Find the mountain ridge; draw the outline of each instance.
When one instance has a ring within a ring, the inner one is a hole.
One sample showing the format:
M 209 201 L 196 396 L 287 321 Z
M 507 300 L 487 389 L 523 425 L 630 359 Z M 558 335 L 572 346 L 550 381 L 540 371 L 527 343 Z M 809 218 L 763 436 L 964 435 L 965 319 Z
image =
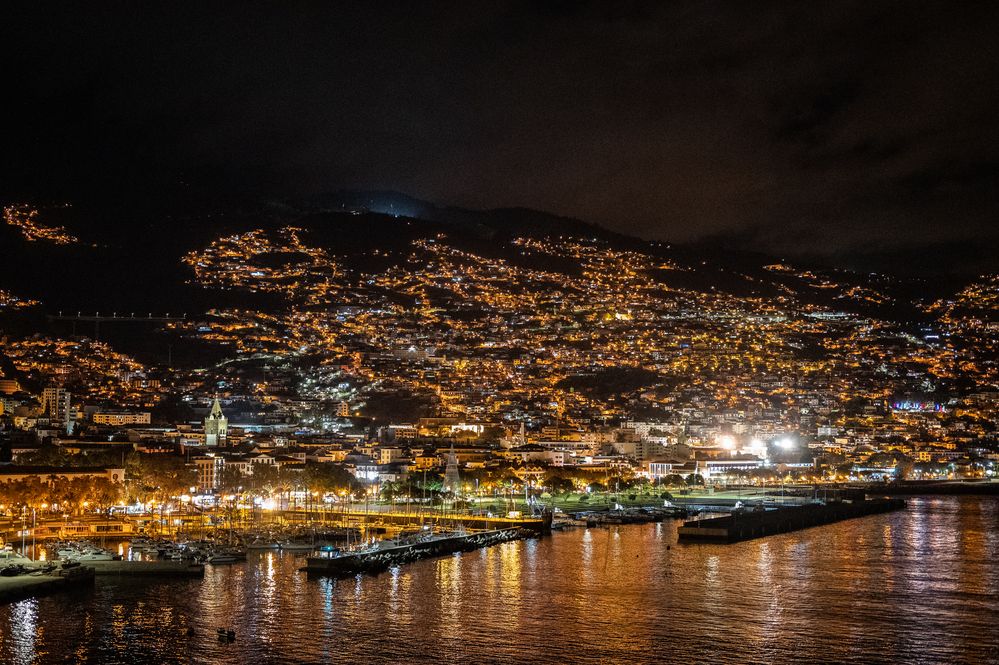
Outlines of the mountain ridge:
M 225 202 L 203 207 L 181 200 L 174 210 L 154 200 L 143 209 L 128 201 L 118 205 L 43 208 L 37 219 L 78 236 L 81 242 L 69 246 L 27 241 L 11 224 L 0 225 L 0 244 L 14 249 L 0 265 L 0 286 L 19 296 L 40 300 L 46 308 L 79 309 L 201 310 L 212 305 L 212 295 L 190 283 L 192 274 L 180 262 L 181 256 L 207 248 L 215 240 L 257 229 L 274 230 L 289 226 L 305 226 L 320 245 L 356 270 L 389 270 L 416 238 L 447 234 L 451 242 L 484 255 L 525 264 L 525 254 L 509 245 L 520 236 L 537 239 L 582 238 L 664 259 L 683 269 L 671 271 L 673 285 L 704 291 L 719 290 L 743 297 L 775 297 L 787 288 L 818 304 L 828 301 L 814 284 L 804 286 L 788 271 L 775 272 L 766 266 L 791 266 L 794 270 L 863 288 L 874 282 L 900 294 L 892 300 L 910 302 L 925 296 L 929 300 L 955 292 L 967 282 L 937 283 L 786 262 L 758 251 L 730 249 L 710 243 L 673 244 L 639 239 L 581 220 L 525 208 L 474 210 L 438 205 L 397 192 L 346 190 L 298 199 L 268 199 L 235 206 Z M 550 269 L 574 270 L 550 255 L 543 260 Z M 58 264 L 59 273 L 46 268 Z

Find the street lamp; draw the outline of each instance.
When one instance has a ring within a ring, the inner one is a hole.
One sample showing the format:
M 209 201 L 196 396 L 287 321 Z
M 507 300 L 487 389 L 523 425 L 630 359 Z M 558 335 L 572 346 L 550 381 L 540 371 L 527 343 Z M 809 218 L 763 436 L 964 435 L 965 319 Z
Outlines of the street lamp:
M 791 451 L 795 446 L 795 441 L 789 437 L 784 437 L 776 441 L 776 445 L 784 451 Z M 781 492 L 780 496 L 781 500 L 780 503 L 784 504 L 784 476 L 780 474 Z

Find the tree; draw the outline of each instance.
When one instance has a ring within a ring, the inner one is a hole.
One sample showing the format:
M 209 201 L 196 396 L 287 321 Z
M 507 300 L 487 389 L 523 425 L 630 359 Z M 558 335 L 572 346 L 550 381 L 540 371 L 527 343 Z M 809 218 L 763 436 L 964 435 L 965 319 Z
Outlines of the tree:
M 44 501 L 43 497 L 47 491 L 47 486 L 39 479 L 34 476 L 0 484 L 0 503 L 7 507 L 11 514 L 15 515 L 23 509 L 38 505 Z
M 277 490 L 279 483 L 279 471 L 277 465 L 265 464 L 256 464 L 253 468 L 253 473 L 243 479 L 247 487 L 252 494 L 268 496 Z
M 112 507 L 118 504 L 124 495 L 123 486 L 106 478 L 99 477 L 93 479 L 92 488 L 92 496 L 94 503 L 100 512 L 109 512 Z
M 404 494 L 405 488 L 404 484 L 400 482 L 390 481 L 383 484 L 380 489 L 380 495 L 383 501 L 393 502 L 395 498 Z
M 64 512 L 76 513 L 83 508 L 83 503 L 92 499 L 94 492 L 94 479 L 89 477 L 77 477 L 72 479 L 60 478 L 54 484 L 53 488 L 56 501 Z
M 144 502 L 150 499 L 165 501 L 171 497 L 183 495 L 190 491 L 191 487 L 197 485 L 197 470 L 186 464 L 183 458 L 170 455 L 147 455 L 134 452 L 126 461 L 126 477 L 128 481 L 131 498 Z
M 561 494 L 567 494 L 571 492 L 575 489 L 575 485 L 569 478 L 563 478 L 557 477 L 549 480 L 548 483 L 552 493 L 556 495 Z
M 232 465 L 224 465 L 222 468 L 217 480 L 218 488 L 222 493 L 238 494 L 243 490 L 245 475 L 239 467 Z
M 684 479 L 681 475 L 677 474 L 670 474 L 661 479 L 661 484 L 670 487 L 681 487 L 686 484 Z
M 302 473 L 301 479 L 310 491 L 316 491 L 324 494 L 326 493 L 358 489 L 361 485 L 354 475 L 338 464 L 330 462 L 312 463 L 306 465 Z
M 68 466 L 70 463 L 70 457 L 62 447 L 46 443 L 35 451 L 29 453 L 19 460 L 19 462 L 27 465 L 46 466 Z
M 700 474 L 691 474 L 686 477 L 686 482 L 688 486 L 702 485 L 702 487 L 705 483 L 703 476 Z

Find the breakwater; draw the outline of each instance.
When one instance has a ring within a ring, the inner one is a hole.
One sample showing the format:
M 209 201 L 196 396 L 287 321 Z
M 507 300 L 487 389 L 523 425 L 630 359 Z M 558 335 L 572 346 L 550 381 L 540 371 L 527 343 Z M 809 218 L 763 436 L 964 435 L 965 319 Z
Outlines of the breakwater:
M 166 576 L 189 577 L 204 577 L 204 565 L 178 561 L 164 561 L 160 560 L 140 561 L 130 561 L 116 560 L 114 561 L 95 561 L 87 562 L 88 567 L 93 568 L 95 574 L 99 576 Z
M 51 593 L 94 585 L 94 569 L 84 566 L 76 566 L 56 570 L 31 574 L 24 574 L 8 577 L 0 577 L 0 605 L 9 603 L 31 597 L 46 595 Z
M 469 534 L 438 537 L 416 542 L 347 553 L 339 552 L 332 552 L 327 555 L 311 556 L 307 558 L 307 565 L 299 570 L 307 573 L 339 577 L 353 575 L 359 573 L 372 573 L 381 571 L 393 566 L 428 558 L 477 549 L 521 538 L 531 533 L 517 528 L 510 528 Z
M 717 518 L 687 521 L 678 530 L 679 541 L 692 541 L 730 543 L 799 530 L 854 518 L 897 510 L 906 507 L 902 499 L 873 499 L 864 501 L 838 502 L 787 507 L 764 511 L 748 511 Z
M 999 482 L 982 481 L 902 481 L 883 485 L 872 486 L 869 490 L 886 495 L 965 495 L 994 496 L 999 495 Z

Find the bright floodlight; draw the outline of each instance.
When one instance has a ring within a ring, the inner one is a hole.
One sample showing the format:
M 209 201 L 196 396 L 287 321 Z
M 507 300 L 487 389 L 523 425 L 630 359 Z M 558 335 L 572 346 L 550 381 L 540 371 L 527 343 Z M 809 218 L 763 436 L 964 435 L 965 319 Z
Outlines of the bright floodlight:
M 733 450 L 737 444 L 733 436 L 726 435 L 719 438 L 719 444 L 724 448 L 728 450 Z
M 785 450 L 790 449 L 794 447 L 794 441 L 791 439 L 787 437 L 780 439 L 776 442 L 779 447 Z

